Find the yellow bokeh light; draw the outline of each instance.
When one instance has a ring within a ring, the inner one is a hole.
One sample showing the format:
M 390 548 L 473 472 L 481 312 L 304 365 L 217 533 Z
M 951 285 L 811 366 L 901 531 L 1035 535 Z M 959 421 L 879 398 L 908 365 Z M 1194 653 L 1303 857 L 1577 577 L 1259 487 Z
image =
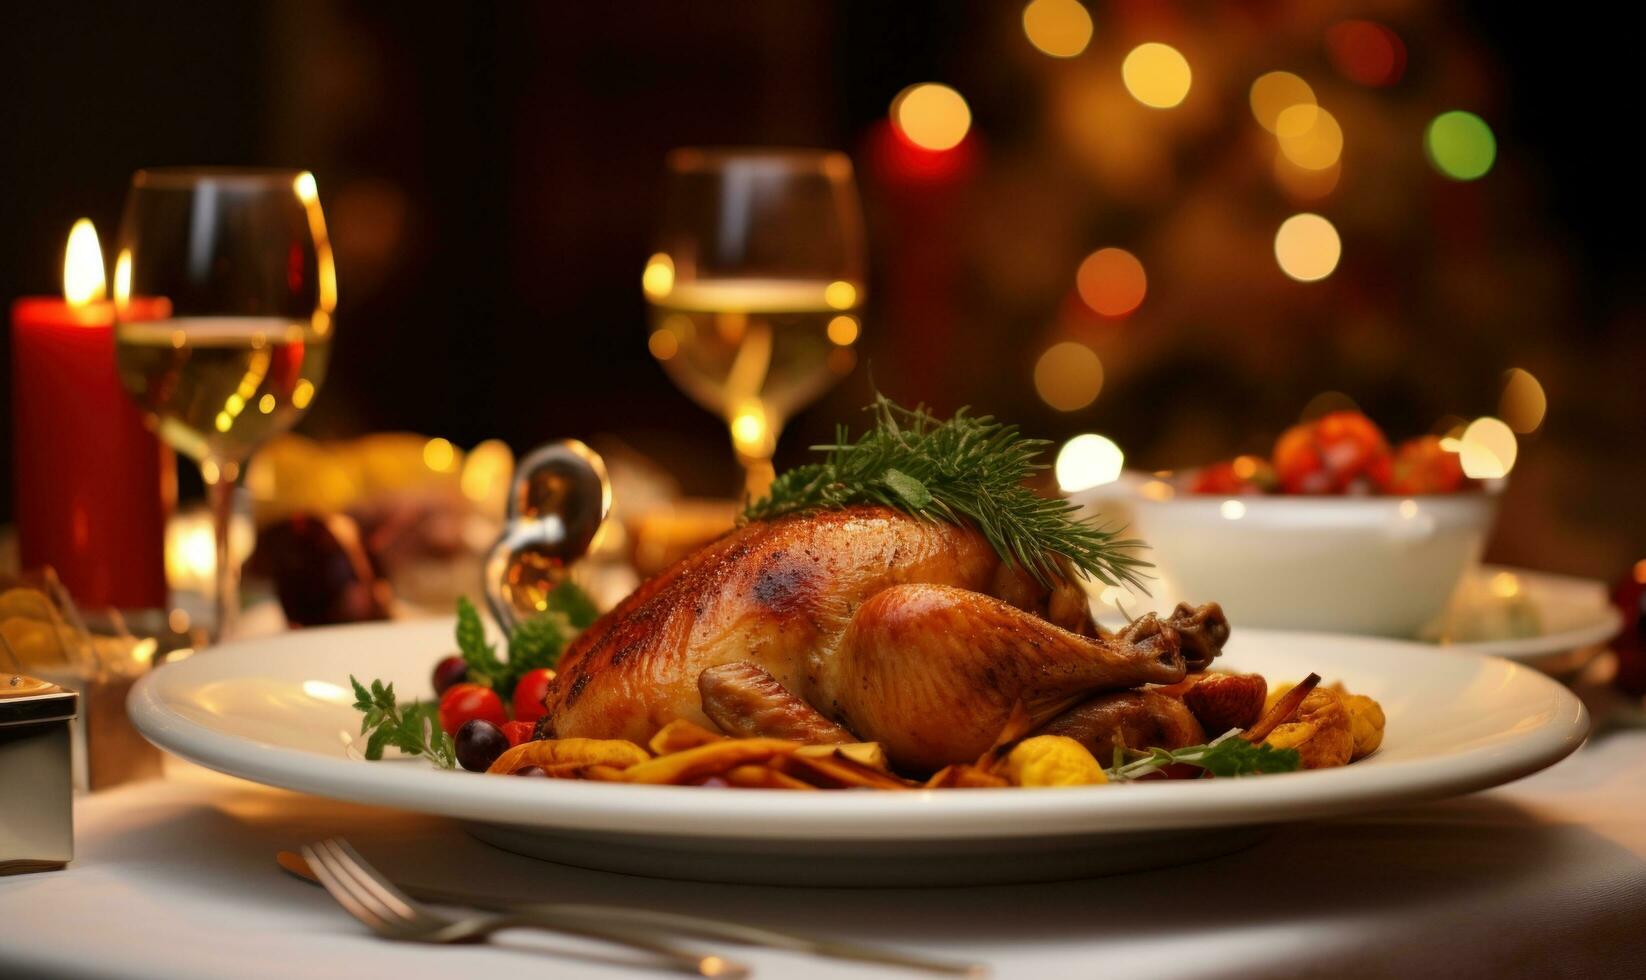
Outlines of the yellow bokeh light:
M 824 298 L 826 303 L 832 308 L 838 310 L 846 310 L 852 308 L 857 302 L 858 291 L 852 283 L 840 279 L 829 284 L 825 289 Z
M 1171 108 L 1180 104 L 1188 94 L 1192 79 L 1190 66 L 1182 54 L 1168 44 L 1150 41 L 1135 48 L 1126 57 L 1122 66 L 1122 77 L 1127 91 L 1142 104 L 1155 108 Z
M 1515 435 L 1508 425 L 1499 419 L 1487 416 L 1476 419 L 1465 430 L 1459 442 L 1458 455 L 1465 475 L 1473 479 L 1494 479 L 1506 476 L 1514 466 L 1518 451 Z
M 1094 311 L 1104 316 L 1119 317 L 1132 313 L 1141 303 L 1147 292 L 1147 277 L 1142 263 L 1128 251 L 1118 248 L 1104 248 L 1093 253 L 1084 260 L 1078 270 L 1076 280 L 1077 290 L 1083 301 Z
M 734 447 L 743 456 L 758 459 L 768 459 L 775 448 L 775 436 L 764 406 L 758 400 L 748 399 L 738 406 L 729 419 L 729 427 Z
M 307 379 L 301 379 L 294 387 L 292 397 L 292 404 L 299 409 L 306 408 L 313 398 L 315 391 L 314 384 Z
M 437 472 L 446 472 L 452 469 L 456 460 L 456 452 L 452 443 L 444 438 L 437 437 L 431 439 L 424 445 L 422 454 L 425 465 Z
M 892 102 L 890 113 L 893 124 L 911 142 L 927 150 L 940 151 L 954 148 L 964 139 L 971 125 L 971 112 L 965 100 L 954 88 L 938 83 L 920 83 L 904 89 Z
M 1063 446 L 1056 459 L 1055 474 L 1060 489 L 1066 492 L 1074 492 L 1110 483 L 1118 479 L 1123 469 L 1125 455 L 1111 439 L 1098 434 L 1086 433 L 1074 437 Z
M 300 202 L 306 205 L 313 203 L 318 199 L 317 184 L 316 180 L 312 173 L 305 171 L 296 176 L 293 183 L 294 191 Z
M 1499 413 L 1513 431 L 1524 434 L 1533 432 L 1542 424 L 1547 408 L 1547 399 L 1542 384 L 1529 372 L 1520 368 L 1512 368 L 1506 373 L 1504 386 L 1500 397 Z
M 1103 383 L 1103 368 L 1097 354 L 1084 344 L 1072 341 L 1056 343 L 1040 356 L 1034 370 L 1034 382 L 1037 393 L 1050 406 L 1061 411 L 1074 411 L 1088 406 L 1097 398 Z
M 643 271 L 642 284 L 644 293 L 649 297 L 656 299 L 666 297 L 672 292 L 675 278 L 675 269 L 672 257 L 664 253 L 656 253 L 649 258 Z
M 859 326 L 855 318 L 847 315 L 841 315 L 831 319 L 826 329 L 828 339 L 833 343 L 839 346 L 846 346 L 855 342 L 859 335 Z
M 1270 71 L 1255 80 L 1249 92 L 1249 103 L 1255 119 L 1264 129 L 1272 133 L 1276 132 L 1279 117 L 1286 110 L 1299 105 L 1312 106 L 1316 104 L 1315 93 L 1306 81 L 1293 73 L 1282 71 Z
M 70 306 L 77 306 L 104 299 L 106 288 L 104 264 L 100 244 L 93 224 L 89 219 L 81 218 L 74 223 L 67 240 L 63 270 L 63 294 Z
M 1341 257 L 1341 241 L 1336 230 L 1328 220 L 1318 214 L 1302 213 L 1288 218 L 1280 227 L 1275 237 L 1274 250 L 1277 262 L 1286 275 L 1298 281 L 1311 282 L 1326 278 L 1334 271 Z
M 666 361 L 672 358 L 678 353 L 680 344 L 678 339 L 672 331 L 666 328 L 661 328 L 651 333 L 648 339 L 648 347 L 653 356 L 660 361 Z
M 1075 0 L 1033 0 L 1023 9 L 1022 20 L 1024 31 L 1031 44 L 1038 50 L 1052 57 L 1067 58 L 1077 56 L 1085 50 L 1093 35 L 1093 24 L 1090 14 L 1083 5 Z
M 263 415 L 272 414 L 276 406 L 276 399 L 272 393 L 265 393 L 260 398 L 258 404 L 259 410 Z
M 1328 110 L 1312 104 L 1297 104 L 1280 111 L 1276 121 L 1275 133 L 1279 141 L 1281 151 L 1292 164 L 1307 170 L 1326 170 L 1337 164 L 1341 156 L 1343 147 L 1343 133 L 1335 117 Z
M 466 454 L 459 479 L 460 491 L 470 500 L 499 513 L 505 508 L 508 488 L 514 468 L 514 456 L 507 444 L 498 439 L 489 439 L 480 443 Z

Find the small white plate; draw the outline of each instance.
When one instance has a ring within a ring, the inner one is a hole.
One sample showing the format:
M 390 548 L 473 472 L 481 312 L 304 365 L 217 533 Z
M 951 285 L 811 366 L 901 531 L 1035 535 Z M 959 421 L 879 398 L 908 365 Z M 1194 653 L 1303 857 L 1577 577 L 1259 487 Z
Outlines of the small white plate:
M 1622 625 L 1622 615 L 1612 604 L 1604 582 L 1513 567 L 1486 565 L 1459 589 L 1445 620 L 1426 637 L 1451 647 L 1547 668 L 1597 648 L 1615 638 Z
M 443 772 L 413 759 L 368 763 L 347 754 L 359 724 L 347 686 L 349 674 L 393 682 L 401 698 L 428 697 L 430 667 L 452 648 L 450 620 L 315 629 L 228 644 L 160 668 L 137 683 L 128 702 L 132 719 L 149 740 L 187 759 L 249 780 L 335 798 L 460 818 L 483 838 L 511 849 L 581 866 L 665 877 L 819 885 L 912 884 L 1048 880 L 1180 863 L 1236 849 L 1257 839 L 1265 826 L 1450 796 L 1508 782 L 1557 762 L 1582 744 L 1590 723 L 1581 702 L 1553 680 L 1504 660 L 1372 638 L 1237 629 L 1223 664 L 1280 681 L 1316 671 L 1380 700 L 1389 718 L 1385 743 L 1376 754 L 1347 768 L 1263 777 L 1057 789 L 801 792 L 623 785 Z
M 1442 617 L 1425 630 L 1416 641 L 1506 659 L 1533 666 L 1556 676 L 1569 676 L 1584 666 L 1621 629 L 1622 616 L 1610 601 L 1604 582 L 1501 565 L 1486 565 L 1473 572 L 1459 586 Z M 1092 585 L 1093 610 L 1099 621 L 1112 629 L 1124 624 L 1128 617 L 1151 611 L 1163 613 L 1179 601 L 1167 588 L 1155 587 L 1153 596 L 1143 596 Z

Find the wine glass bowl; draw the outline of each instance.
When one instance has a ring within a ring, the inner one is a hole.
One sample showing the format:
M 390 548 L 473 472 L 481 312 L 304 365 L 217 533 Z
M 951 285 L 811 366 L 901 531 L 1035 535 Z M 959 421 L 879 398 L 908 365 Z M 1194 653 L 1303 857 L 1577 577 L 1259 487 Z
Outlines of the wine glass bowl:
M 137 171 L 129 190 L 118 243 L 114 278 L 116 360 L 120 378 L 162 440 L 199 463 L 212 508 L 217 539 L 216 635 L 222 637 L 236 612 L 238 572 L 228 557 L 227 534 L 234 493 L 243 465 L 258 445 L 291 427 L 306 410 L 323 380 L 329 356 L 336 297 L 335 269 L 315 179 L 306 171 L 238 169 L 162 168 Z
M 650 309 L 648 348 L 678 387 L 699 404 L 723 418 L 745 472 L 750 496 L 762 495 L 772 476 L 771 458 L 785 421 L 855 367 L 866 273 L 862 221 L 850 159 L 835 151 L 683 148 L 666 157 L 664 202 L 655 251 L 646 263 L 641 284 Z

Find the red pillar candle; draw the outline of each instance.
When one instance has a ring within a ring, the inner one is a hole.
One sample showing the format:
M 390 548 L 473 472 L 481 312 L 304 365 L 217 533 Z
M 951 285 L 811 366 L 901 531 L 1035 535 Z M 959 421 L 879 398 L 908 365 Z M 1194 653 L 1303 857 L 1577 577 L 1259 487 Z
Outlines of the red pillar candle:
M 161 608 L 167 601 L 163 546 L 170 457 L 144 425 L 139 411 L 123 389 L 116 373 L 112 304 L 103 300 L 101 253 L 88 221 L 72 234 L 65 266 L 65 298 L 26 297 L 12 307 L 13 480 L 22 567 L 52 566 L 75 601 L 88 607 Z

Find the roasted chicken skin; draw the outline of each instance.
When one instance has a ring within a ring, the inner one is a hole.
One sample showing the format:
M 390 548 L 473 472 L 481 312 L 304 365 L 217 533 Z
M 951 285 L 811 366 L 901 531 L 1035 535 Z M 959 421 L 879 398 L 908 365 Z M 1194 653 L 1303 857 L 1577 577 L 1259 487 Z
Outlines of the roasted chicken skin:
M 1098 639 L 1082 591 L 1071 581 L 1047 590 L 1018 569 L 1005 565 L 980 533 L 880 507 L 863 506 L 747 524 L 663 572 L 586 630 L 568 650 L 547 696 L 542 735 L 626 739 L 642 742 L 677 717 L 712 725 L 703 710 L 703 692 L 728 696 L 742 729 L 757 731 L 761 716 L 794 721 L 795 705 L 777 705 L 766 716 L 756 701 L 766 673 L 780 693 L 797 698 L 822 716 L 805 722 L 820 732 L 838 729 L 860 739 L 880 741 L 894 764 L 914 772 L 974 758 L 988 748 L 1018 702 L 1043 721 L 1094 692 L 1182 680 L 1186 670 L 1175 629 L 1158 622 L 1132 636 Z M 751 667 L 711 675 L 700 689 L 703 672 L 737 662 Z

